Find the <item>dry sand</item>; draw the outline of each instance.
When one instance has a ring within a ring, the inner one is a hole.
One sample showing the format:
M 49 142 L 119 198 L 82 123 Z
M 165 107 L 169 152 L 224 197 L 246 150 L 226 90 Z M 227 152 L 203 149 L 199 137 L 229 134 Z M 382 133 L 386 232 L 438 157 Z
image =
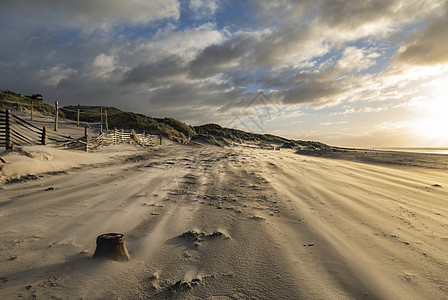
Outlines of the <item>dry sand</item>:
M 389 165 L 380 165 L 299 155 L 290 150 L 273 151 L 238 147 L 185 146 L 169 143 L 160 147 L 145 149 L 128 146 L 109 146 L 94 154 L 53 149 L 46 147 L 24 147 L 22 153 L 3 156 L 7 164 L 0 164 L 3 183 L 0 188 L 0 291 L 2 299 L 22 298 L 27 299 L 146 299 L 150 298 L 203 299 L 448 299 L 448 230 L 448 183 L 447 170 Z M 124 232 L 131 258 L 129 262 L 104 261 L 92 258 L 96 236 L 109 232 Z

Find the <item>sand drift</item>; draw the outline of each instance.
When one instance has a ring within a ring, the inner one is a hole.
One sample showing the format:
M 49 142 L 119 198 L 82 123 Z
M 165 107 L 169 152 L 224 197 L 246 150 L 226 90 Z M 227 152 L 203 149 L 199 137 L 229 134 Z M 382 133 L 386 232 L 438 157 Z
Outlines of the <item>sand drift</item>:
M 127 146 L 108 147 L 96 153 L 82 153 L 50 149 L 45 147 L 24 148 L 25 153 L 7 155 L 1 171 L 3 183 L 0 187 L 0 291 L 3 298 L 118 299 L 175 298 L 180 299 L 427 299 L 448 298 L 448 257 L 445 250 L 448 245 L 448 180 L 446 170 L 377 165 L 298 155 L 289 150 L 273 151 L 238 147 L 186 146 L 169 143 L 158 148 L 144 149 Z M 127 262 L 94 259 L 95 241 L 98 235 L 107 232 L 124 233 L 131 260 Z

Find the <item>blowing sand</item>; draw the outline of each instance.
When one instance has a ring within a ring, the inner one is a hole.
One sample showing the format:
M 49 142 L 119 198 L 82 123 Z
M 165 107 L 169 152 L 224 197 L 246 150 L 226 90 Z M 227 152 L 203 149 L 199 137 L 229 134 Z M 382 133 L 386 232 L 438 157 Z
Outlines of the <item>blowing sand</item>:
M 446 169 L 382 165 L 299 155 L 289 150 L 274 151 L 239 147 L 184 146 L 175 144 L 166 144 L 160 147 L 144 149 L 127 146 L 112 146 L 95 153 L 74 152 L 41 147 L 25 147 L 21 153 L 2 156 L 8 164 L 1 164 L 0 209 L 0 292 L 3 299 L 21 298 L 28 299 L 146 299 L 150 298 L 203 299 L 448 299 L 448 293 L 448 227 L 448 179 Z M 128 263 L 93 259 L 96 236 L 109 232 L 124 232 L 131 259 Z

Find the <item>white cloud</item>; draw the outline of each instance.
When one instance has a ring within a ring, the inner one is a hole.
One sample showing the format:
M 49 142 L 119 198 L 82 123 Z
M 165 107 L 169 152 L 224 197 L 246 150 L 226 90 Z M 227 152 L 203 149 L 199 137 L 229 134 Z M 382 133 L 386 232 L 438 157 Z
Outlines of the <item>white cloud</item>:
M 379 54 L 370 50 L 361 49 L 354 47 L 350 46 L 350 47 L 345 48 L 341 58 L 337 63 L 335 67 L 347 72 L 353 71 L 358 72 L 366 69 L 370 67 L 375 64 L 375 59 L 379 57 Z
M 330 126 L 337 125 L 346 124 L 349 122 L 345 121 L 339 121 L 335 122 L 324 122 L 319 124 L 319 125 L 324 126 Z
M 37 73 L 37 79 L 43 84 L 49 86 L 57 86 L 61 80 L 66 79 L 73 75 L 77 74 L 77 70 L 75 70 L 61 63 L 49 68 L 39 70 Z
M 118 67 L 117 58 L 111 55 L 109 56 L 103 53 L 97 56 L 96 56 L 91 65 L 88 66 L 89 72 L 91 74 L 95 77 L 105 79 L 110 78 L 111 73 L 112 73 L 117 70 Z
M 319 56 L 323 56 L 335 48 L 343 46 L 347 42 L 352 42 L 363 38 L 372 37 L 376 39 L 386 39 L 392 35 L 400 32 L 405 25 L 422 19 L 437 14 L 444 0 L 370 0 L 360 1 L 356 0 L 338 1 L 327 0 L 323 1 L 304 0 L 299 3 L 295 1 L 277 1 L 262 0 L 253 2 L 260 15 L 260 20 L 266 22 L 266 18 L 274 19 L 272 23 L 275 28 L 272 35 L 258 45 L 255 54 L 259 59 L 259 63 L 271 65 L 275 68 L 286 66 L 294 66 Z
M 363 107 L 359 109 L 351 108 L 346 108 L 345 110 L 332 113 L 329 114 L 330 118 L 331 116 L 346 115 L 352 114 L 369 113 L 377 113 L 383 111 L 387 109 L 386 107 Z
M 220 1 L 218 0 L 190 0 L 188 7 L 192 10 L 193 14 L 193 18 L 199 20 L 204 20 L 212 19 L 219 8 Z
M 353 108 L 348 108 L 343 111 L 336 112 L 332 113 L 329 114 L 330 118 L 332 116 L 344 115 L 356 113 L 356 110 Z
M 132 67 L 142 63 L 155 62 L 164 58 L 175 55 L 182 58 L 187 61 L 192 60 L 201 50 L 210 45 L 219 43 L 224 40 L 223 34 L 214 27 L 213 24 L 207 23 L 195 28 L 173 31 L 160 31 L 154 38 L 138 39 L 134 41 L 128 41 L 125 43 L 118 42 L 113 45 L 112 52 L 119 54 L 122 61 L 126 61 L 128 66 Z
M 412 126 L 412 122 L 408 121 L 389 122 L 386 121 L 376 125 L 375 128 L 379 130 L 392 130 L 404 128 L 411 128 Z

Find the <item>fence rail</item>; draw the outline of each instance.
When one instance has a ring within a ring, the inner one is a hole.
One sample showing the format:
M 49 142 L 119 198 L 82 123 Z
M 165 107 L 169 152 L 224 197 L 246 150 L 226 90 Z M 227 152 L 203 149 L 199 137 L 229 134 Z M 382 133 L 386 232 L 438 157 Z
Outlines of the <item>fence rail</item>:
M 0 146 L 4 147 L 8 150 L 14 148 L 14 146 L 29 145 L 48 145 L 59 148 L 82 149 L 86 148 L 85 138 L 83 137 L 77 139 L 54 132 L 47 131 L 46 126 L 40 128 L 6 110 L 7 111 L 0 111 Z
M 7 134 L 8 132 L 7 123 L 9 122 L 7 117 L 10 117 L 7 115 L 7 111 L 0 111 L 0 147 L 6 147 Z
M 128 131 L 120 130 L 116 130 L 102 132 L 99 136 L 89 136 L 87 128 L 84 136 L 79 138 L 75 138 L 47 130 L 45 126 L 40 128 L 6 110 L 7 111 L 0 111 L 0 147 L 4 147 L 8 150 L 21 145 L 49 145 L 53 147 L 68 149 L 83 150 L 87 151 L 97 149 L 100 147 L 115 144 L 134 142 L 143 146 L 149 146 L 157 144 L 155 136 L 143 133 L 138 135 L 132 130 Z
M 156 144 L 156 140 L 155 136 L 143 133 L 139 134 L 135 133 L 133 130 L 127 131 L 114 129 L 116 130 L 105 131 L 101 133 L 98 137 L 89 137 L 88 141 L 89 149 L 96 149 L 103 146 L 113 145 L 125 143 L 129 143 L 133 142 L 143 146 L 152 146 Z

